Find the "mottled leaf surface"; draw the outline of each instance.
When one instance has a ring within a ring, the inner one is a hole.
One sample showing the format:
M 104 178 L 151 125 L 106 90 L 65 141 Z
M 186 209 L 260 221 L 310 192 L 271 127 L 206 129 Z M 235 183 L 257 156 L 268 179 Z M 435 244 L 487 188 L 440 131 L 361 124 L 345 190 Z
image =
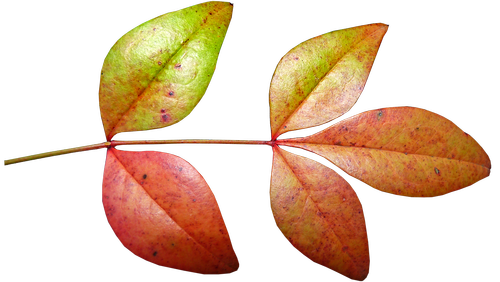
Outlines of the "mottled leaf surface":
M 155 264 L 198 273 L 229 273 L 238 269 L 238 261 L 232 247 L 229 236 L 214 196 L 202 176 L 186 161 L 176 156 L 158 152 L 134 152 L 120 151 L 112 148 L 108 149 L 103 182 L 103 203 L 107 218 L 113 230 L 124 246 L 138 256 Z
M 271 180 L 271 205 L 275 220 L 279 228 L 292 245 L 313 261 L 336 271 L 352 279 L 361 280 L 365 279 L 369 270 L 369 257 L 367 236 L 362 207 L 354 191 L 342 177 L 329 168 L 307 158 L 291 154 L 274 145 L 273 150 L 273 164 Z
M 348 111 L 356 102 L 364 87 L 382 40 L 388 28 L 386 24 L 371 24 L 332 32 L 313 38 L 302 43 L 290 50 L 279 62 L 272 79 L 270 89 L 270 115 L 272 138 L 274 140 L 283 133 L 290 131 L 319 125 L 334 119 Z
M 163 15 L 138 26 L 119 39 L 107 55 L 102 68 L 99 94 L 101 115 L 106 137 L 108 141 L 117 133 L 122 132 L 145 130 L 164 127 L 178 122 L 188 115 L 199 102 L 206 90 L 214 72 L 218 55 L 232 15 L 232 4 L 225 2 L 207 2 Z
M 442 195 L 470 185 L 489 175 L 491 164 L 488 156 L 479 144 L 470 136 L 444 117 L 422 109 L 407 107 L 396 107 L 367 111 L 338 123 L 312 136 L 285 140 L 282 144 L 303 148 L 318 154 L 326 158 L 349 174 L 380 190 L 399 195 L 425 197 Z

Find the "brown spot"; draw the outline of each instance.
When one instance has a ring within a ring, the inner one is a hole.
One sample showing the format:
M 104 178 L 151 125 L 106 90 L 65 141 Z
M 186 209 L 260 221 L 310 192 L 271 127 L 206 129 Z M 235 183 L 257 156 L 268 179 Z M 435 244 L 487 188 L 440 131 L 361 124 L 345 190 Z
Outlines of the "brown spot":
M 156 28 L 153 28 L 153 31 L 156 31 Z
M 161 117 L 162 121 L 164 122 L 168 122 L 169 120 L 169 116 L 167 114 L 163 114 Z
M 175 69 L 179 69 L 183 66 L 179 63 L 178 63 L 174 66 Z
M 168 94 L 170 95 L 168 96 L 174 96 L 175 92 L 174 94 L 174 91 L 170 91 Z
M 160 111 L 162 113 L 166 113 L 166 111 L 163 107 Z
M 145 174 L 141 177 L 144 179 L 148 178 L 147 177 L 147 174 Z
M 438 168 L 434 168 L 435 173 L 438 175 L 440 175 L 440 170 Z
M 343 246 L 342 249 L 343 252 L 346 252 L 348 250 L 348 246 Z
M 298 61 L 300 59 L 298 57 L 294 57 L 294 60 Z
M 381 110 L 379 112 L 378 110 L 377 116 L 377 120 L 380 120 L 383 114 Z
M 470 135 L 465 132 L 464 133 L 466 137 L 467 136 L 468 137 Z
M 196 199 L 191 200 L 194 202 L 196 202 Z
M 156 256 L 157 255 L 157 251 L 156 250 L 153 254 L 153 256 Z
M 158 65 L 162 65 L 162 62 L 160 61 L 158 61 Z

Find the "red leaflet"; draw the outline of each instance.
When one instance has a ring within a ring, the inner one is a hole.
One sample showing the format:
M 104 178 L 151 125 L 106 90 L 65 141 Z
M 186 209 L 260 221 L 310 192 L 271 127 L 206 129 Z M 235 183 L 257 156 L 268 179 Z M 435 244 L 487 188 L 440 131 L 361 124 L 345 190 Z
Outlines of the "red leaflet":
M 120 151 L 112 148 L 108 150 L 103 183 L 103 204 L 109 223 L 124 246 L 141 258 L 160 265 L 200 273 L 228 273 L 237 270 L 239 265 L 216 201 L 209 187 L 201 175 L 188 163 L 177 156 L 158 152 L 132 152 Z

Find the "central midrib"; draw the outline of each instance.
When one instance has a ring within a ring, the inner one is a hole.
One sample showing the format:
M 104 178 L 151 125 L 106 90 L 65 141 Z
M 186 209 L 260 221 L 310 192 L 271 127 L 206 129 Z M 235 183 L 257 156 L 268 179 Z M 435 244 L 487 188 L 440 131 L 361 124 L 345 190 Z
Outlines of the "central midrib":
M 288 167 L 292 172 L 294 176 L 304 189 L 304 192 L 305 190 L 307 194 L 306 203 L 308 198 L 309 199 L 310 199 L 318 211 L 323 212 L 319 207 L 317 203 L 312 199 L 311 195 L 305 187 L 303 182 L 301 180 L 296 174 L 292 167 L 288 162 L 286 158 L 278 151 L 278 153 Z M 335 229 L 332 225 L 328 220 L 322 219 L 326 222 L 328 226 L 330 226 L 335 236 L 342 246 L 346 246 L 345 245 L 335 231 Z M 353 257 L 352 256 L 349 252 L 346 252 L 352 263 L 356 269 L 358 268 Z M 305 203 L 304 203 L 304 209 L 305 207 Z
M 283 127 L 290 119 L 301 107 L 308 98 L 315 90 L 318 86 L 323 80 L 331 71 L 333 69 L 334 69 L 338 62 L 341 60 L 352 50 L 362 41 L 363 41 L 370 36 L 379 30 L 381 29 L 379 28 L 377 29 L 366 36 L 355 42 L 334 64 L 319 80 L 318 82 L 313 88 L 299 104 L 280 126 L 278 130 L 273 137 L 273 139 L 275 139 L 280 136 L 279 135 L 283 134 L 282 129 Z
M 123 169 L 138 186 L 151 198 L 155 205 L 165 212 L 166 215 L 186 234 L 197 244 L 207 251 L 207 252 L 213 256 L 218 263 L 222 262 L 229 267 L 233 268 L 227 264 L 224 260 L 220 258 L 206 247 L 205 245 L 200 243 L 195 237 L 184 229 L 179 223 L 175 221 L 169 213 L 159 204 L 154 200 L 153 199 L 151 195 L 135 178 L 127 169 L 120 160 L 118 156 L 117 155 L 113 153 L 113 155 Z

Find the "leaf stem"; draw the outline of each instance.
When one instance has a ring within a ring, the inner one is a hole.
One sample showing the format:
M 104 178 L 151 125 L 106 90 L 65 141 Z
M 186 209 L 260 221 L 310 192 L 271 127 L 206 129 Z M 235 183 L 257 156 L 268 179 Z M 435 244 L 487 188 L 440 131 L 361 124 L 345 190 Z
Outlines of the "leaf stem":
M 104 142 L 97 144 L 84 146 L 60 150 L 37 154 L 18 158 L 7 160 L 4 161 L 4 165 L 8 165 L 22 162 L 34 160 L 49 157 L 66 154 L 85 151 L 98 149 L 103 148 L 105 148 L 111 146 L 111 142 Z
M 135 145 L 158 144 L 234 144 L 257 145 L 273 145 L 273 141 L 244 140 L 221 140 L 199 139 L 189 139 L 187 140 L 153 140 L 131 141 L 117 141 L 113 140 L 109 142 L 105 142 L 97 144 L 78 147 L 68 149 L 60 150 L 38 154 L 17 158 L 6 160 L 4 161 L 4 165 L 8 165 L 17 163 L 39 159 L 49 157 L 72 153 L 85 151 L 118 146 L 125 145 Z

